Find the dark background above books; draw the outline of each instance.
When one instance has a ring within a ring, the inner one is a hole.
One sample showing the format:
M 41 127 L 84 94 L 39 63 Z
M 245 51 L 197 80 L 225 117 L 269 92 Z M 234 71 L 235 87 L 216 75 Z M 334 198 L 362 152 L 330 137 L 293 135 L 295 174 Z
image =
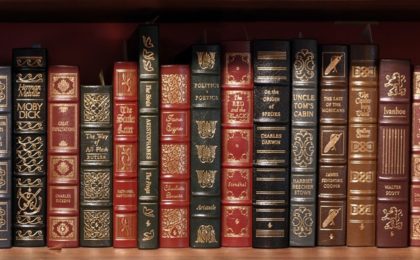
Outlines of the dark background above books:
M 36 43 L 49 50 L 49 64 L 54 65 L 62 64 L 71 65 L 76 65 L 80 66 L 81 84 L 99 84 L 98 76 L 100 69 L 104 70 L 106 83 L 111 83 L 112 70 L 114 62 L 124 58 L 124 41 L 128 39 L 139 23 L 0 23 L 1 36 L 0 65 L 11 65 L 12 47 L 26 47 Z M 161 64 L 167 64 L 174 63 L 175 56 L 186 49 L 192 44 L 202 42 L 205 37 L 208 43 L 218 43 L 231 40 L 274 39 L 289 39 L 298 37 L 300 31 L 304 37 L 317 39 L 320 44 L 334 43 L 338 44 L 367 43 L 366 38 L 361 35 L 366 23 L 360 22 L 312 22 L 308 21 L 296 22 L 278 22 L 261 21 L 259 22 L 199 22 L 177 23 L 160 23 Z M 420 53 L 417 48 L 420 44 L 420 37 L 418 33 L 420 29 L 420 22 L 379 22 L 372 25 L 374 43 L 379 44 L 380 58 L 393 58 L 410 59 L 413 64 L 420 64 Z

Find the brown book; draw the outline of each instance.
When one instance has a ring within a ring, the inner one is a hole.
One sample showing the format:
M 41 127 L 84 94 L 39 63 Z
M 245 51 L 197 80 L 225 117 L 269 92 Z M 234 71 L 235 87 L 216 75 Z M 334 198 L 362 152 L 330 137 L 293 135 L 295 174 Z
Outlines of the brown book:
M 378 147 L 377 190 L 376 245 L 379 247 L 403 247 L 408 246 L 408 187 L 410 163 L 409 151 L 410 131 L 410 102 L 411 86 L 410 63 L 408 60 L 396 60 L 386 59 L 380 61 L 379 82 L 379 108 Z
M 352 45 L 350 49 L 350 68 L 349 85 L 350 89 L 349 96 L 349 110 L 348 147 L 348 189 L 347 212 L 347 246 L 375 246 L 375 233 L 376 176 L 377 154 L 377 106 L 378 86 L 377 59 L 378 55 L 377 46 L 373 45 Z
M 411 205 L 410 246 L 420 246 L 420 66 L 416 66 L 414 70 L 413 77 L 413 92 L 412 115 L 412 139 L 411 172 Z
M 348 80 L 348 55 L 347 46 L 343 45 L 326 45 L 321 47 L 321 63 L 320 88 L 320 119 L 319 138 L 320 142 L 319 153 L 318 218 L 317 244 L 321 246 L 336 246 L 345 245 L 346 241 L 345 233 L 346 229 L 346 220 L 345 222 L 346 210 L 347 156 L 347 144 Z

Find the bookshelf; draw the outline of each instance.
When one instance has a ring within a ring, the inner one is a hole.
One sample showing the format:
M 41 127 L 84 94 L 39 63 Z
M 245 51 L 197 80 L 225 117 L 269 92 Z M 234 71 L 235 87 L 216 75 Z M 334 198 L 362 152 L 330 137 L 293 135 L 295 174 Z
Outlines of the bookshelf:
M 2 47 L 0 51 L 0 65 L 11 65 L 11 48 L 40 44 L 49 50 L 49 64 L 58 64 L 79 65 L 81 73 L 81 84 L 97 84 L 99 70 L 104 69 L 106 83 L 111 83 L 112 67 L 115 61 L 124 59 L 124 44 L 139 23 L 151 20 L 158 16 L 161 32 L 161 64 L 175 63 L 177 54 L 185 50 L 193 43 L 202 42 L 205 37 L 208 42 L 221 42 L 229 40 L 260 39 L 270 38 L 277 39 L 287 39 L 297 37 L 299 32 L 305 37 L 317 39 L 321 43 L 335 43 L 339 44 L 367 42 L 361 33 L 367 22 L 371 22 L 374 42 L 380 45 L 380 58 L 406 58 L 411 59 L 412 64 L 420 64 L 420 54 L 417 50 L 420 45 L 420 38 L 417 33 L 420 29 L 420 2 L 411 0 L 390 1 L 372 0 L 349 1 L 343 0 L 199 0 L 92 0 L 88 1 L 76 0 L 0 0 L 0 30 L 2 34 Z M 420 253 L 420 248 L 387 249 L 335 247 L 320 247 L 316 248 L 295 248 L 268 250 L 245 248 L 225 248 L 213 250 L 173 249 L 163 249 L 147 251 L 134 249 L 115 249 L 111 248 L 95 249 L 80 248 L 74 249 L 50 250 L 46 248 L 14 248 L 2 251 L 0 258 L 9 259 L 16 256 L 22 259 L 42 258 L 51 259 L 58 257 L 88 259 L 99 257 L 106 259 L 125 259 L 137 257 L 152 257 L 156 259 L 165 259 L 169 257 L 184 259 L 234 257 L 232 258 L 251 259 L 258 257 L 269 259 L 300 259 L 304 258 L 319 259 L 343 257 L 347 259 L 367 258 L 372 259 L 388 258 L 415 259 Z

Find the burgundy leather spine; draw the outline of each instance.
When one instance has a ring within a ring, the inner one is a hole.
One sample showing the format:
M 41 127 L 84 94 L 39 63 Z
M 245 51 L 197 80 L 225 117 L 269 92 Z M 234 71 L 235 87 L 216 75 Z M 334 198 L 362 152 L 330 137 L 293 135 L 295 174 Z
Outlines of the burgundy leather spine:
M 161 93 L 160 106 L 161 110 L 160 115 L 161 124 L 160 135 L 160 212 L 159 216 L 160 222 L 159 242 L 161 248 L 175 247 L 180 248 L 189 246 L 189 227 L 190 185 L 190 68 L 186 65 L 167 65 L 161 67 Z
M 48 92 L 48 154 L 47 217 L 47 243 L 48 247 L 78 247 L 79 243 L 79 159 L 80 147 L 79 140 L 79 106 L 80 102 L 79 73 L 78 67 L 70 66 L 53 66 L 49 67 Z
M 250 47 L 250 42 L 245 41 L 241 42 L 227 42 L 223 44 L 224 52 L 222 64 L 223 64 L 222 99 L 222 182 L 222 237 L 221 241 L 223 247 L 250 247 L 252 244 L 252 197 L 253 133 L 253 76 Z
M 138 72 L 137 63 L 133 62 L 118 62 L 114 64 L 114 126 L 113 130 L 114 140 L 114 169 L 113 192 L 114 222 L 113 220 L 113 247 L 137 247 L 137 173 L 138 169 L 137 165 L 138 137 Z
M 377 180 L 377 205 L 376 228 L 376 245 L 379 247 L 408 247 L 409 207 L 410 134 L 410 118 L 411 79 L 410 62 L 407 60 L 384 59 L 380 61 L 379 84 L 379 100 L 378 119 L 379 123 L 378 132 L 378 157 Z
M 413 92 L 412 115 L 412 144 L 411 167 L 411 205 L 410 246 L 420 246 L 420 66 L 416 66 L 414 70 L 413 77 Z

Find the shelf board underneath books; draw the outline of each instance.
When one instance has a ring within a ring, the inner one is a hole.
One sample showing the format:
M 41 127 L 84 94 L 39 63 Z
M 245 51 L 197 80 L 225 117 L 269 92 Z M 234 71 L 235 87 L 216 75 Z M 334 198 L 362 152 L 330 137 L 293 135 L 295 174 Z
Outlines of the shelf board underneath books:
M 127 249 L 101 248 L 92 248 L 56 249 L 52 250 L 47 248 L 16 248 L 1 250 L 0 259 L 18 259 L 22 260 L 31 259 L 45 259 L 49 260 L 62 259 L 76 259 L 80 260 L 105 259 L 148 259 L 153 256 L 153 260 L 182 259 L 182 260 L 229 259 L 289 259 L 347 259 L 381 259 L 385 258 L 390 259 L 417 259 L 420 254 L 420 247 L 415 247 L 392 249 L 382 249 L 371 247 L 362 248 L 340 247 L 316 247 L 314 248 L 303 248 L 269 249 L 238 248 L 202 249 L 167 249 L 149 250 Z
M 407 0 L 391 1 L 371 0 L 299 0 L 200 0 L 167 0 L 163 1 L 157 0 L 126 0 L 122 1 L 106 0 L 77 1 L 71 0 L 34 0 L 30 1 L 24 0 L 0 0 L 1 21 L 5 22 L 12 21 L 123 21 L 144 21 L 152 19 L 157 16 L 162 20 L 184 21 L 211 20 L 284 20 L 419 20 L 420 1 Z

